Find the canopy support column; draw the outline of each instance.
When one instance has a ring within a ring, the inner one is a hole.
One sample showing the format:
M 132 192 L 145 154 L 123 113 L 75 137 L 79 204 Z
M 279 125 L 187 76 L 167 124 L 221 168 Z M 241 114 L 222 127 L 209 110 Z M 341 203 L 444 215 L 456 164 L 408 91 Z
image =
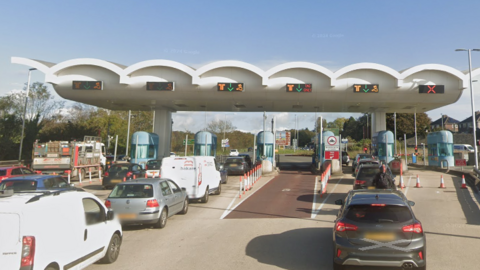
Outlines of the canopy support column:
M 172 111 L 165 109 L 155 109 L 154 132 L 156 134 L 159 136 L 159 145 L 157 154 L 157 158 L 167 157 L 170 156 L 171 148 L 171 138 L 173 121 L 172 120 Z

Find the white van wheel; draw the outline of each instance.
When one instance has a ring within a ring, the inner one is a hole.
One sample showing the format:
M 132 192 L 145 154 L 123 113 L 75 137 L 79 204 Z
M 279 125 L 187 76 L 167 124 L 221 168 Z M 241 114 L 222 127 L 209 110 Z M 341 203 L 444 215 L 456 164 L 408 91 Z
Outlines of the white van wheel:
M 121 244 L 121 239 L 119 235 L 115 233 L 112 237 L 108 247 L 107 250 L 107 251 L 103 259 L 101 260 L 105 263 L 109 263 L 108 264 L 112 263 L 116 261 L 119 255 Z
M 219 182 L 218 188 L 216 192 L 215 193 L 216 195 L 220 195 L 221 193 L 221 182 Z
M 202 203 L 207 203 L 209 199 L 209 193 L 208 189 L 209 191 L 208 186 L 205 191 L 205 193 L 202 199 L 201 200 Z

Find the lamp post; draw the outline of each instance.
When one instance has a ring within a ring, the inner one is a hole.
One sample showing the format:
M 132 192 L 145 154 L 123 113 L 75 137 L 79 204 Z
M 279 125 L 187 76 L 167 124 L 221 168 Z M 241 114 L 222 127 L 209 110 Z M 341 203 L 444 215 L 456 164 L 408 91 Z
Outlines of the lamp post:
M 469 82 L 470 86 L 471 102 L 472 115 L 473 131 L 473 135 L 475 147 L 474 146 L 475 160 L 475 168 L 478 169 L 478 153 L 476 139 L 476 124 L 475 109 L 474 102 L 473 89 L 471 73 L 472 73 L 471 56 L 471 51 L 480 51 L 480 49 L 457 49 L 454 51 L 467 51 L 468 53 L 469 73 Z
M 23 116 L 22 125 L 22 130 L 20 144 L 19 153 L 19 157 L 18 161 L 21 161 L 21 157 L 23 145 L 24 136 L 25 122 L 27 106 L 29 93 L 30 83 L 31 75 L 31 71 L 33 71 L 37 69 L 35 68 L 30 68 L 28 74 L 27 88 L 27 92 L 25 100 L 25 104 Z
M 443 121 L 443 113 L 441 113 L 441 120 L 442 126 L 442 130 L 444 130 Z

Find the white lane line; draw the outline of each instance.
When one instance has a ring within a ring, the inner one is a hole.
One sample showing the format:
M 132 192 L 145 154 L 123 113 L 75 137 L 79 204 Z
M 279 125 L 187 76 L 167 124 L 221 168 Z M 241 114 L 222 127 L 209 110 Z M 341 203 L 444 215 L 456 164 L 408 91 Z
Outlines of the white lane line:
M 410 175 L 409 180 L 407 184 L 407 186 L 405 192 L 405 197 L 407 194 L 409 189 L 410 183 L 412 176 L 411 177 Z
M 327 196 L 320 206 L 319 207 L 313 214 L 312 212 L 312 219 L 316 217 L 323 207 L 325 203 L 329 198 L 331 194 L 335 191 L 336 188 L 343 178 L 342 176 L 334 187 L 331 192 L 329 192 Z
M 314 214 L 316 205 L 317 193 L 317 185 L 319 181 L 318 182 L 317 177 L 315 177 L 315 183 L 314 194 L 312 207 L 312 211 L 311 218 L 313 219 L 315 217 Z
M 238 192 L 233 199 L 224 212 L 220 218 L 221 219 L 222 219 L 230 213 L 233 209 L 230 209 L 230 208 L 233 204 L 237 198 L 240 194 L 240 192 Z

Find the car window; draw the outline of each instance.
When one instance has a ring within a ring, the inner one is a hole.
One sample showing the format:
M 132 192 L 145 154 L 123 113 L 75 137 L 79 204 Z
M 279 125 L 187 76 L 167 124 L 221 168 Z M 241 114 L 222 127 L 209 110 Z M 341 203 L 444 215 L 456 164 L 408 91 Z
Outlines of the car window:
M 226 159 L 225 163 L 241 163 L 243 162 L 243 158 L 235 158 L 233 159 L 229 158 L 231 159 Z
M 22 175 L 22 172 L 20 168 L 14 168 L 16 169 L 12 169 L 11 174 L 12 175 Z
M 36 174 L 31 170 L 26 168 L 22 168 L 23 175 L 24 174 Z
M 164 196 L 171 195 L 172 193 L 172 192 L 167 182 L 165 181 L 164 181 L 160 183 L 160 188 L 161 186 L 162 193 Z
M 380 170 L 376 167 L 372 167 L 370 168 L 361 168 L 357 176 L 356 177 L 357 180 L 366 180 L 373 179 L 375 176 L 379 171 Z
M 381 206 L 363 205 L 351 205 L 348 209 L 345 217 L 350 220 L 361 223 L 377 223 L 381 222 L 398 223 L 406 222 L 413 219 L 412 215 L 410 211 L 406 206 L 388 205 Z
M 69 187 L 69 184 L 61 177 L 55 177 L 57 178 L 53 178 L 53 187 L 56 188 L 60 188 Z
M 140 170 L 140 166 L 139 165 L 135 165 L 132 167 L 132 171 L 139 171 Z
M 160 160 L 151 160 L 149 161 L 148 161 L 146 165 L 148 166 L 148 169 L 159 169 L 161 166 L 162 161 Z
M 168 180 L 168 183 L 170 187 L 174 193 L 178 193 L 181 192 L 181 189 L 178 185 L 172 181 Z
M 116 185 L 108 197 L 111 198 L 148 198 L 153 197 L 153 186 L 149 184 L 123 184 L 119 185 Z
M 0 184 L 0 190 L 14 190 L 14 192 L 21 191 L 37 190 L 37 183 L 36 181 L 26 180 L 3 180 Z
M 87 225 L 93 225 L 105 221 L 106 218 L 104 208 L 96 201 L 90 198 L 86 198 L 82 199 L 85 216 L 85 220 Z
M 109 173 L 126 172 L 129 170 L 129 166 L 127 165 L 115 165 L 111 166 L 108 170 Z
M 6 174 L 6 170 L 0 170 L 0 176 L 5 176 Z

